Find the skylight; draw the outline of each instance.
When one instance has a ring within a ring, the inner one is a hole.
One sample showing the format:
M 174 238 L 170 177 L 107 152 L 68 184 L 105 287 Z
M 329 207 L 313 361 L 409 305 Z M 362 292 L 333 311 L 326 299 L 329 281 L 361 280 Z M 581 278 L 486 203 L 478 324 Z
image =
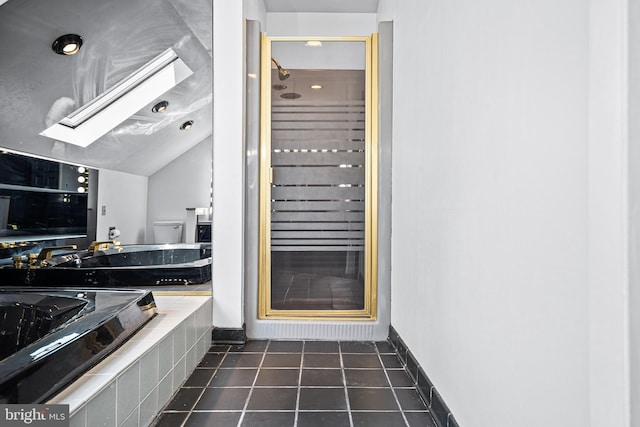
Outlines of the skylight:
M 193 73 L 188 66 L 181 60 L 173 49 L 169 48 L 125 79 L 49 128 L 41 132 L 40 135 L 84 147 L 89 145 L 185 79 Z

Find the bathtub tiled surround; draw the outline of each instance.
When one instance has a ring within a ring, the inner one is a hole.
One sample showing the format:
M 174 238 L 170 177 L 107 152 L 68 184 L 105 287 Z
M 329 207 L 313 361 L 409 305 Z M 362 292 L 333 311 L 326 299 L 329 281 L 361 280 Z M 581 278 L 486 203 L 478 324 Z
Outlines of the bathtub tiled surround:
M 211 331 L 212 301 L 211 296 L 167 296 L 159 295 L 154 297 L 160 313 L 148 323 L 121 347 L 48 402 L 58 404 L 69 404 L 71 427 L 146 427 L 171 398 L 174 393 L 194 369 L 211 346 Z
M 459 427 L 459 425 L 437 390 L 395 329 L 390 325 L 388 339 L 395 351 L 402 365 L 408 373 L 413 385 L 417 390 L 427 404 L 430 412 L 438 427 Z

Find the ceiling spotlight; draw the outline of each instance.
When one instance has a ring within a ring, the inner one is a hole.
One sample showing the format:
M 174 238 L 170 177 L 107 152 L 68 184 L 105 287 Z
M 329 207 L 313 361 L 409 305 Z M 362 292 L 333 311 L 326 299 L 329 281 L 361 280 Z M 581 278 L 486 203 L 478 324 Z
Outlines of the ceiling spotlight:
M 322 46 L 322 42 L 317 40 L 310 40 L 305 43 L 305 46 L 310 47 L 320 47 Z
M 167 101 L 160 101 L 152 107 L 152 112 L 157 113 L 163 113 L 166 111 L 169 104 Z
M 75 34 L 67 34 L 59 37 L 53 42 L 52 46 L 52 50 L 56 53 L 62 55 L 72 55 L 78 52 L 81 47 L 83 43 L 83 39 L 79 35 Z
M 316 84 L 312 85 L 309 87 L 312 89 L 321 89 L 322 87 L 322 85 Z
M 287 87 L 286 85 L 279 84 L 276 84 L 272 85 L 272 88 L 277 91 L 280 91 L 288 88 Z
M 194 121 L 190 120 L 185 122 L 180 126 L 180 130 L 184 130 L 185 131 L 191 129 L 193 122 Z

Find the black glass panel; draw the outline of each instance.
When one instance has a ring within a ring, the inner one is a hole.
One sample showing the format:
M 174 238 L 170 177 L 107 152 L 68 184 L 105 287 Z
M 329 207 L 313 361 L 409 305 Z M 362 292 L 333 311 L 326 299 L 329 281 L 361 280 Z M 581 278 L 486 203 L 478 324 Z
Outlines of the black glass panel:
M 10 198 L 6 227 L 0 231 L 0 237 L 7 236 L 13 236 L 26 239 L 31 235 L 54 234 L 86 234 L 87 222 L 87 195 L 76 193 L 54 193 L 4 189 L 0 188 L 0 197 L 4 196 Z
M 84 167 L 31 157 L 0 150 L 0 242 L 9 244 L 15 241 L 44 240 L 53 236 L 82 236 L 87 234 L 88 196 L 90 170 Z
M 28 157 L 12 153 L 3 153 L 0 157 L 0 182 L 6 184 L 36 187 L 42 188 L 55 189 L 59 189 L 59 163 L 42 159 Z

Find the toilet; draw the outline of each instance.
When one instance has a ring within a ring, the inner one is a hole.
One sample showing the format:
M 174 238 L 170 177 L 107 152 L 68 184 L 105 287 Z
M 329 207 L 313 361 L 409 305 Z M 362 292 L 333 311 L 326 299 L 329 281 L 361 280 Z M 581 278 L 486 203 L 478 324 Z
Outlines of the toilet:
M 0 196 L 0 229 L 6 230 L 8 225 L 8 217 L 10 205 L 10 196 Z
M 154 239 L 155 243 L 165 244 L 166 243 L 180 243 L 182 239 L 182 231 L 184 223 L 181 221 L 153 221 Z

